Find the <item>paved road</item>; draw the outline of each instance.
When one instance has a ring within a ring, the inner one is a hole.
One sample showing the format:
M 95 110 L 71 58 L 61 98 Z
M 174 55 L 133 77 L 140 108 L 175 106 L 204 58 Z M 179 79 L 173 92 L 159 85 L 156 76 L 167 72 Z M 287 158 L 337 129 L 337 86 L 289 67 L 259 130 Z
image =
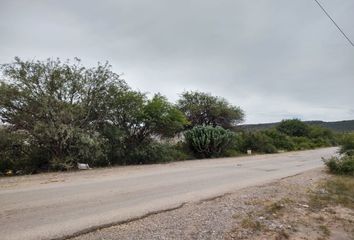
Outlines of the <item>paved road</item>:
M 317 150 L 245 157 L 180 162 L 163 165 L 156 165 L 95 170 L 77 173 L 59 174 L 46 174 L 26 177 L 1 179 L 0 184 L 0 239 L 5 240 L 32 240 L 60 238 L 100 226 L 141 216 L 150 212 L 176 207 L 185 202 L 205 199 L 245 187 L 264 183 L 323 166 L 321 157 L 329 157 L 336 152 L 337 148 L 326 148 Z

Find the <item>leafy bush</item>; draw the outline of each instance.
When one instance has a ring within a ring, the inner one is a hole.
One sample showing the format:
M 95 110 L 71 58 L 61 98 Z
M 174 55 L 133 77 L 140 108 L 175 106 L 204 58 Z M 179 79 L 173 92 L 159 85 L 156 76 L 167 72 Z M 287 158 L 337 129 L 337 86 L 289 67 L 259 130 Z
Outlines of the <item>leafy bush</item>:
M 310 125 L 309 128 L 310 128 L 309 137 L 313 143 L 315 147 L 325 147 L 337 145 L 338 142 L 336 137 L 334 133 L 329 129 L 320 126 L 314 125 Z
M 66 140 L 64 143 L 66 147 L 63 149 L 61 149 L 61 153 L 52 154 L 52 145 L 43 145 L 43 148 L 47 148 L 50 152 L 50 156 L 49 167 L 52 170 L 67 170 L 76 168 L 78 162 L 86 163 L 92 166 L 106 166 L 110 164 L 107 158 L 106 139 L 102 138 L 100 134 L 97 132 L 82 131 L 81 129 L 67 129 L 67 127 L 64 135 Z
M 309 138 L 305 137 L 291 137 L 291 139 L 294 143 L 295 147 L 294 150 L 304 150 L 311 149 L 315 148 L 315 144 Z
M 245 146 L 245 133 L 241 132 L 242 133 L 236 133 L 234 134 L 231 148 L 228 150 L 226 155 L 228 156 L 237 155 L 237 153 L 246 153 L 247 151 L 246 147 Z
M 303 150 L 336 145 L 338 141 L 336 136 L 328 129 L 317 126 L 311 126 L 304 123 L 299 120 L 296 119 L 292 120 L 284 120 L 275 128 L 261 131 L 247 132 L 240 134 L 236 142 L 237 143 L 234 148 L 242 152 L 246 152 L 249 149 L 259 153 L 274 153 L 280 150 L 292 151 L 293 150 Z
M 197 126 L 192 129 L 185 132 L 185 138 L 187 143 L 190 148 L 195 154 L 196 156 L 201 158 L 205 157 L 207 158 L 221 156 L 225 153 L 225 151 L 229 149 L 234 138 L 234 134 L 231 131 L 223 129 L 222 127 L 202 126 Z
M 255 132 L 253 133 L 245 133 L 244 136 L 244 143 L 241 149 L 242 152 L 246 152 L 249 149 L 253 151 L 253 152 L 264 153 L 273 153 L 278 152 L 276 148 L 273 144 L 273 140 L 263 132 Z
M 308 125 L 300 120 L 296 119 L 291 119 L 289 120 L 282 120 L 276 127 L 276 129 L 280 132 L 290 136 L 301 137 L 308 137 L 310 132 L 310 129 Z
M 160 143 L 152 142 L 151 144 L 145 145 L 140 146 L 126 156 L 125 155 L 125 160 L 126 164 L 143 164 L 164 163 L 179 160 L 183 160 L 187 159 L 187 155 L 178 149 L 174 146 L 166 143 Z
M 346 154 L 352 156 L 354 156 L 354 133 L 350 134 L 345 135 L 341 141 L 341 145 L 340 152 L 342 154 Z
M 263 133 L 272 139 L 272 143 L 274 146 L 276 148 L 280 150 L 285 150 L 290 151 L 295 149 L 295 144 L 291 138 L 285 134 L 280 132 L 275 129 L 270 129 L 272 130 L 267 130 Z
M 346 156 L 338 157 L 333 157 L 329 159 L 325 160 L 324 160 L 326 165 L 329 169 L 331 173 L 343 175 L 350 175 L 354 176 L 354 156 L 344 155 Z
M 0 173 L 5 173 L 10 171 L 14 174 L 26 173 L 30 173 L 34 172 L 43 165 L 43 158 L 38 157 L 38 148 L 32 145 L 32 140 L 26 132 L 22 131 L 12 131 L 9 129 L 2 128 L 0 131 Z

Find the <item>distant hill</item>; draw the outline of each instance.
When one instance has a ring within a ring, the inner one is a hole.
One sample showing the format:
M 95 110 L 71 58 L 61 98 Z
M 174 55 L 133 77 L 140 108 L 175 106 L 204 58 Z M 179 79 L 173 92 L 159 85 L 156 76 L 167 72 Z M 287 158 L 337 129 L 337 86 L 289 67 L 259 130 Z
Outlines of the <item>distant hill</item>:
M 318 125 L 332 130 L 338 132 L 349 132 L 354 131 L 354 120 L 346 120 L 342 121 L 327 122 L 323 121 L 303 121 L 306 123 L 313 125 Z M 239 126 L 239 128 L 248 131 L 256 131 L 263 130 L 275 127 L 280 122 L 275 122 L 277 123 L 273 123 L 253 124 L 244 124 Z

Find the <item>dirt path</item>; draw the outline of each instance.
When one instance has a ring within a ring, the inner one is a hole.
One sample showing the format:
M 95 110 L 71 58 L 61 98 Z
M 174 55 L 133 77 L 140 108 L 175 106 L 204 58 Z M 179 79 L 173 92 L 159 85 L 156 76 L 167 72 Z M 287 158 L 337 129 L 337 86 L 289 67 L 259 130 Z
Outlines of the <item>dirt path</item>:
M 345 240 L 354 239 L 354 209 L 349 209 L 342 206 L 321 204 L 314 202 L 314 198 L 325 190 L 320 187 L 322 182 L 331 177 L 321 169 L 311 170 L 299 175 L 283 179 L 277 182 L 248 188 L 214 199 L 188 204 L 178 209 L 154 215 L 135 221 L 95 231 L 70 240 L 90 240 L 153 239 L 204 239 L 224 239 L 228 240 L 235 239 L 269 240 L 294 239 L 322 240 L 326 239 Z
M 321 157 L 328 157 L 336 152 L 336 148 L 326 148 L 315 150 L 268 155 L 180 162 L 163 165 L 155 165 L 94 170 L 85 172 L 64 173 L 55 173 L 33 176 L 0 179 L 0 230 L 2 239 L 6 240 L 29 239 L 51 239 L 60 238 L 92 230 L 145 215 L 149 213 L 178 207 L 187 202 L 193 202 L 227 193 L 246 187 L 262 184 L 319 167 L 323 165 Z

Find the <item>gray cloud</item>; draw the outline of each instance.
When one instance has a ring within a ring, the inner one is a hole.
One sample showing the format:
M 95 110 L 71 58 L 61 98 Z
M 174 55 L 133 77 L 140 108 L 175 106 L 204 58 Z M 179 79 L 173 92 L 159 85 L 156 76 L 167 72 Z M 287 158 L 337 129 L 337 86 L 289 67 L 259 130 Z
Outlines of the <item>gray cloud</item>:
M 174 101 L 183 90 L 200 90 L 223 96 L 233 103 L 242 107 L 247 112 L 247 123 L 277 121 L 283 118 L 296 117 L 308 120 L 317 119 L 330 120 L 353 119 L 354 87 L 354 51 L 320 10 L 313 1 L 305 0 L 292 1 L 268 0 L 251 1 L 231 0 L 210 1 L 202 0 L 192 0 L 170 1 L 163 0 L 97 1 L 27 1 L 1 0 L 0 5 L 0 63 L 10 62 L 14 56 L 42 59 L 49 57 L 71 58 L 77 56 L 83 59 L 85 64 L 92 65 L 99 61 L 109 60 L 116 72 L 124 72 L 124 78 L 134 88 L 153 93 L 160 92 Z M 354 39 L 354 2 L 350 0 L 321 0 L 337 21 L 350 36 Z

